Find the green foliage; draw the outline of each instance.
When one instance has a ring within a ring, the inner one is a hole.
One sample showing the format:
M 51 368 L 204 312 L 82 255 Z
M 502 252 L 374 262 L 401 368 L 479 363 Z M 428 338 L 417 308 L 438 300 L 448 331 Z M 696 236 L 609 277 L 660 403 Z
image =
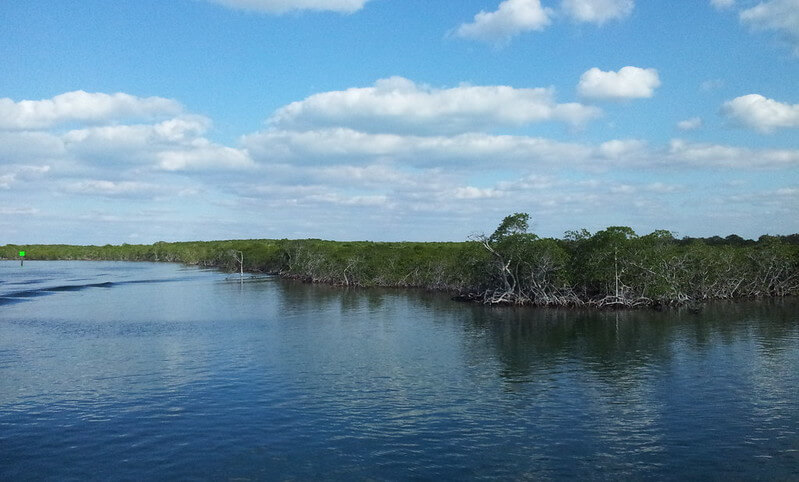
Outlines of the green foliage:
M 26 260 L 60 259 L 67 260 L 111 260 L 173 262 L 239 271 L 238 252 L 243 254 L 245 271 L 279 274 L 285 277 L 351 286 L 416 287 L 457 292 L 467 297 L 489 303 L 556 305 L 612 305 L 635 306 L 646 304 L 680 303 L 693 300 L 765 296 L 799 295 L 799 235 L 781 236 L 762 236 L 755 242 L 737 236 L 675 239 L 671 232 L 660 230 L 639 237 L 630 227 L 614 226 L 592 234 L 585 229 L 566 232 L 563 239 L 540 238 L 528 232 L 530 219 L 527 213 L 515 213 L 503 219 L 492 235 L 461 243 L 413 243 L 337 242 L 314 239 L 298 240 L 239 240 L 171 243 L 160 241 L 151 245 L 124 244 L 120 246 L 18 245 L 0 246 L 0 259 L 19 259 L 19 251 L 26 251 Z
M 529 214 L 525 213 L 515 213 L 506 217 L 505 217 L 493 234 L 489 238 L 489 242 L 498 242 L 510 236 L 525 234 L 529 228 Z

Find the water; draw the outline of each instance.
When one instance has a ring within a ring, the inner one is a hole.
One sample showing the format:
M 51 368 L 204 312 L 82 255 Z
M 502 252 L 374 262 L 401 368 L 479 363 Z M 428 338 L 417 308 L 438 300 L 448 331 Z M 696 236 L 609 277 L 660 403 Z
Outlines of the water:
M 0 262 L 0 480 L 73 480 L 476 479 L 617 479 L 664 478 L 799 479 L 799 304 L 796 300 L 712 305 L 698 315 L 685 312 L 590 313 L 573 311 L 493 309 L 453 302 L 443 296 L 410 291 L 348 290 L 269 279 L 244 283 L 225 279 L 225 274 L 168 264 L 28 261 L 23 268 L 13 262 Z

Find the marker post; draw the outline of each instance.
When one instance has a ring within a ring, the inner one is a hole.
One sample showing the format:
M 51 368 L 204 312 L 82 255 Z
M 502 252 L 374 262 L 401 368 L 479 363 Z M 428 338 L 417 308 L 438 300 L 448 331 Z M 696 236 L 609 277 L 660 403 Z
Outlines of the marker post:
M 24 261 L 24 257 L 26 256 L 26 252 L 24 251 L 19 251 L 20 261 L 20 265 L 22 268 Z

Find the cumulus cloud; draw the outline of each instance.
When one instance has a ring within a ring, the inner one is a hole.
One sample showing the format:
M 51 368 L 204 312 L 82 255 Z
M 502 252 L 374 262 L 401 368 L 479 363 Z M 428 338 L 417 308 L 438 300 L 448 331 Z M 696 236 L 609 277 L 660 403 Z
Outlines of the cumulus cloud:
M 203 137 L 211 126 L 211 120 L 203 116 L 184 114 L 149 124 L 121 124 L 90 126 L 59 132 L 53 129 L 58 122 L 99 120 L 137 112 L 143 114 L 168 113 L 170 108 L 159 109 L 160 101 L 137 103 L 128 94 L 89 94 L 89 98 L 81 95 L 76 99 L 101 99 L 92 108 L 76 106 L 64 101 L 65 96 L 55 96 L 53 102 L 20 104 L 15 119 L 2 119 L 7 125 L 49 127 L 49 129 L 36 131 L 0 130 L 0 164 L 31 162 L 51 163 L 60 162 L 75 166 L 112 168 L 141 167 L 168 171 L 187 170 L 241 169 L 255 167 L 246 150 L 216 144 Z M 15 178 L 6 168 L 3 185 Z M 166 106 L 179 107 L 177 102 Z M 117 106 L 114 99 L 122 100 Z
M 50 99 L 38 100 L 24 100 L 16 102 L 8 98 L 0 98 L 0 129 L 11 130 L 42 129 L 65 123 L 79 123 L 100 124 L 115 120 L 137 118 L 149 119 L 179 114 L 182 110 L 182 106 L 174 100 L 158 97 L 142 98 L 123 93 L 110 94 L 100 93 L 89 93 L 82 91 L 74 91 L 58 95 Z
M 210 120 L 202 116 L 186 115 L 151 124 L 104 126 L 72 130 L 62 136 L 66 151 L 74 157 L 87 162 L 94 162 L 149 165 L 156 168 L 170 171 L 181 170 L 236 169 L 253 167 L 254 164 L 246 151 L 213 143 L 203 136 L 211 124 Z
M 636 139 L 627 139 L 621 140 L 617 139 L 601 143 L 594 151 L 596 157 L 609 160 L 627 160 L 641 158 L 646 156 L 648 152 L 648 144 L 644 141 Z
M 704 123 L 700 117 L 694 117 L 692 118 L 680 121 L 677 123 L 677 127 L 679 130 L 688 131 L 700 129 Z
M 73 150 L 79 148 L 88 151 L 93 149 L 114 148 L 140 149 L 145 150 L 181 142 L 186 142 L 204 134 L 210 126 L 210 120 L 202 116 L 183 116 L 152 124 L 119 125 L 95 127 L 71 130 L 64 134 L 63 138 L 68 148 Z
M 178 149 L 162 151 L 157 154 L 160 168 L 170 171 L 201 169 L 244 169 L 254 167 L 254 163 L 246 151 L 225 146 L 215 144 L 205 139 L 197 139 L 188 146 Z
M 561 7 L 565 14 L 574 20 L 580 22 L 593 23 L 601 25 L 610 20 L 622 19 L 628 17 L 632 12 L 634 8 L 634 0 L 562 0 Z
M 710 0 L 711 5 L 715 8 L 720 10 L 725 9 L 732 8 L 735 4 L 735 0 Z
M 611 100 L 619 100 L 652 97 L 655 89 L 661 85 L 657 69 L 646 69 L 630 66 L 625 66 L 617 72 L 611 71 L 606 72 L 597 68 L 593 68 L 585 72 L 581 77 L 577 88 L 580 95 L 587 98 Z
M 773 31 L 782 39 L 792 45 L 794 54 L 799 56 L 799 0 L 769 0 L 760 3 L 754 7 L 744 10 L 740 14 L 740 20 L 754 30 Z
M 273 14 L 280 14 L 292 11 L 308 10 L 313 11 L 329 11 L 343 13 L 353 13 L 361 9 L 370 0 L 209 0 L 210 2 L 237 9 L 268 13 Z
M 497 10 L 488 12 L 482 11 L 477 14 L 472 22 L 460 25 L 454 32 L 456 36 L 483 41 L 497 45 L 505 44 L 517 35 L 531 31 L 541 31 L 548 27 L 556 15 L 552 8 L 543 7 L 540 0 L 506 0 L 499 4 Z M 634 0 L 562 0 L 560 10 L 564 16 L 571 18 L 573 21 L 601 25 L 612 20 L 618 20 L 628 17 L 634 9 Z
M 580 125 L 600 115 L 601 111 L 595 107 L 574 103 L 557 104 L 554 90 L 550 88 L 515 88 L 507 86 L 479 86 L 463 85 L 453 88 L 441 89 L 419 84 L 400 76 L 377 81 L 373 87 L 359 88 L 319 93 L 281 108 L 270 118 L 270 123 L 277 128 L 299 130 L 336 126 L 351 128 L 367 132 L 399 132 L 452 133 L 495 129 L 499 127 L 516 127 L 543 121 L 559 121 L 574 125 Z
M 799 128 L 799 104 L 792 105 L 776 101 L 757 94 L 750 94 L 725 102 L 722 108 L 723 114 L 736 123 L 763 133 L 770 133 L 779 128 Z
M 551 24 L 552 9 L 542 7 L 540 0 L 506 0 L 501 3 L 496 11 L 488 12 L 482 11 L 475 15 L 473 22 L 460 25 L 455 32 L 456 36 L 499 44 L 507 42 L 512 38 L 522 33 L 530 31 L 541 31 Z

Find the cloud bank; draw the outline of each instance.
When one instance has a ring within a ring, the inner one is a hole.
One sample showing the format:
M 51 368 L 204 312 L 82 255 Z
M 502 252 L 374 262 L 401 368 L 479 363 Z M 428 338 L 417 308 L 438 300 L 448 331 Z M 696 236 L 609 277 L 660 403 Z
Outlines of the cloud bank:
M 365 226 L 394 218 L 399 226 L 422 226 L 431 238 L 463 239 L 476 225 L 475 220 L 524 209 L 558 225 L 565 216 L 572 225 L 601 228 L 615 221 L 596 217 L 596 204 L 625 215 L 623 223 L 651 223 L 654 218 L 670 228 L 680 229 L 681 202 L 698 187 L 685 185 L 685 172 L 711 171 L 721 177 L 740 171 L 743 177 L 769 176 L 773 170 L 799 169 L 799 149 L 758 149 L 674 139 L 664 145 L 652 145 L 643 139 L 620 138 L 594 142 L 554 139 L 539 135 L 507 135 L 500 131 L 538 122 L 574 122 L 573 114 L 555 101 L 551 89 L 521 89 L 504 86 L 467 86 L 435 88 L 397 77 L 378 81 L 372 87 L 323 92 L 277 109 L 263 130 L 243 135 L 233 146 L 210 141 L 211 119 L 186 112 L 160 119 L 125 120 L 126 110 L 87 117 L 88 121 L 38 122 L 40 129 L 0 129 L 0 195 L 5 195 L 7 216 L 54 217 L 95 230 L 106 223 L 109 237 L 124 229 L 160 240 L 164 231 L 187 230 L 186 238 L 276 236 L 375 237 Z M 789 212 L 798 197 L 790 184 L 781 183 L 770 191 L 789 193 L 775 198 L 771 209 Z M 594 115 L 599 111 L 577 103 L 576 111 Z M 707 188 L 703 183 L 701 200 L 712 207 Z M 169 109 L 144 110 L 144 117 L 166 113 Z M 402 238 L 405 232 L 386 233 L 387 238 Z M 92 198 L 93 211 L 79 211 Z M 686 119 L 688 128 L 702 123 L 696 119 Z M 371 220 L 353 227 L 352 219 Z M 400 119 L 410 115 L 412 127 Z M 72 219 L 66 210 L 79 209 Z M 744 201 L 739 201 L 740 210 L 749 209 Z M 231 218 L 242 231 L 232 230 Z M 180 106 L 173 99 L 163 105 Z M 5 230 L 12 222 L 0 220 Z M 95 238 L 97 230 L 84 235 Z
M 0 98 L 0 129 L 40 129 L 67 123 L 82 123 L 97 124 L 122 119 L 148 119 L 179 114 L 182 110 L 182 106 L 174 100 L 158 97 L 143 98 L 123 93 L 108 94 L 102 93 L 89 93 L 82 91 L 74 91 L 58 95 L 50 99 L 14 101 L 8 98 Z
M 507 86 L 477 86 L 465 85 L 444 89 L 421 85 L 400 76 L 379 80 L 371 87 L 319 93 L 281 108 L 270 118 L 270 124 L 279 129 L 306 130 L 327 127 L 343 127 L 369 132 L 434 133 L 449 133 L 492 130 L 505 127 L 517 127 L 537 122 L 556 121 L 578 126 L 602 114 L 598 108 L 577 103 L 557 104 L 554 90 L 549 88 L 515 88 Z

